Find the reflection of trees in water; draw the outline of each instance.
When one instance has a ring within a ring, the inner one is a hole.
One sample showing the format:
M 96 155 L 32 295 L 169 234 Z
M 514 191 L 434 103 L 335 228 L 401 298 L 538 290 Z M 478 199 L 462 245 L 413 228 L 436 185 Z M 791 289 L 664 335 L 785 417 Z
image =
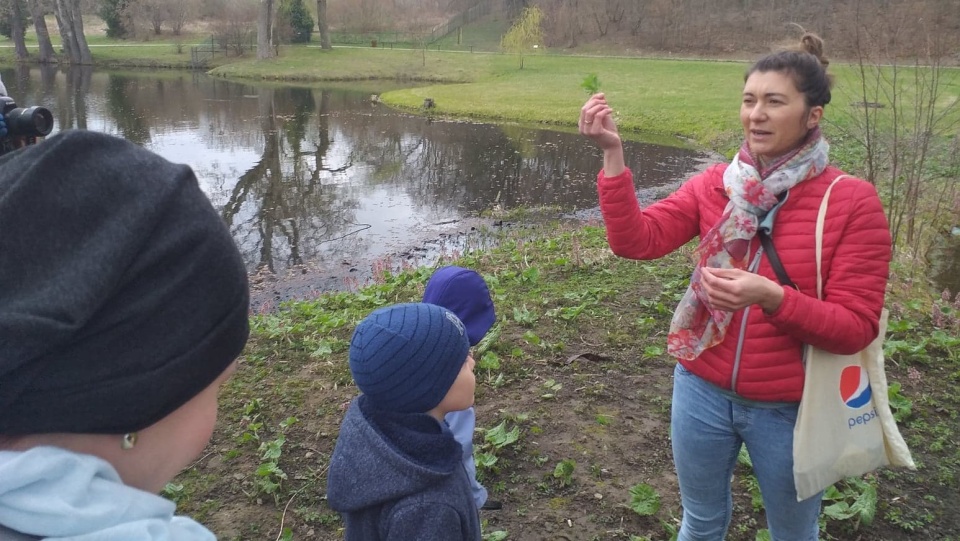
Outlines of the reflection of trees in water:
M 519 127 L 438 121 L 402 114 L 370 102 L 368 93 L 287 87 L 279 88 L 255 87 L 189 73 L 138 74 L 93 72 L 76 68 L 67 72 L 41 68 L 39 85 L 29 70 L 11 76 L 28 97 L 40 97 L 55 113 L 60 129 L 85 126 L 119 134 L 133 141 L 159 149 L 167 148 L 171 160 L 188 159 L 222 213 L 251 266 L 279 269 L 300 262 L 362 258 L 381 249 L 375 235 L 361 242 L 353 233 L 365 226 L 354 223 L 362 202 L 385 198 L 402 191 L 392 212 L 456 217 L 461 213 L 474 213 L 494 206 L 549 205 L 573 208 L 596 205 L 595 176 L 602 159 L 598 151 L 576 134 L 549 132 Z M 642 185 L 657 185 L 680 178 L 691 169 L 696 153 L 648 145 L 628 145 L 627 153 Z M 409 238 L 397 240 L 414 242 L 419 232 L 409 231 Z M 182 158 L 175 153 L 187 149 Z
M 137 80 L 117 75 L 110 77 L 106 90 L 107 109 L 111 117 L 116 121 L 116 125 L 122 137 L 141 145 L 148 143 L 150 139 L 150 127 L 148 121 L 148 112 L 138 108 L 134 102 L 136 97 L 141 94 L 132 91 L 131 87 L 136 87 Z
M 453 205 L 468 211 L 482 211 L 497 202 L 507 208 L 532 205 L 556 205 L 566 208 L 579 207 L 596 200 L 595 177 L 602 157 L 582 138 L 575 134 L 544 131 L 514 126 L 503 128 L 490 125 L 449 122 L 429 122 L 417 117 L 371 117 L 367 123 L 360 120 L 340 127 L 344 136 L 351 137 L 358 154 L 379 173 L 376 181 L 402 184 L 412 199 L 422 206 Z M 697 157 L 695 152 L 644 144 L 628 144 L 627 150 L 635 168 L 643 173 L 642 184 L 655 186 L 680 179 L 691 168 Z
M 330 143 L 328 128 L 324 120 L 312 125 L 309 121 L 316 113 L 323 120 L 328 113 L 325 108 L 329 102 L 322 94 L 317 107 L 311 91 L 291 89 L 281 90 L 261 89 L 258 99 L 259 128 L 263 138 L 262 158 L 238 180 L 222 212 L 248 262 L 254 261 L 257 268 L 266 267 L 275 272 L 279 258 L 284 266 L 302 264 L 305 260 L 322 259 L 323 243 L 345 234 L 353 221 L 354 201 L 335 192 L 337 186 L 325 186 L 322 181 L 326 158 Z M 316 136 L 308 136 L 307 131 L 316 125 Z

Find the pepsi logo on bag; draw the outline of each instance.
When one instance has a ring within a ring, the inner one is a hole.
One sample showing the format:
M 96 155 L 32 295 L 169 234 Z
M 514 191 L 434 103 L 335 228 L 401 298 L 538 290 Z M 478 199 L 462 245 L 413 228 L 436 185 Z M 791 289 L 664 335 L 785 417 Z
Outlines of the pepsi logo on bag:
M 844 368 L 841 374 L 839 387 L 841 399 L 849 408 L 856 409 L 861 407 L 869 403 L 871 398 L 871 391 L 869 379 L 865 370 L 859 365 L 852 365 Z
M 839 386 L 840 398 L 847 407 L 855 410 L 870 405 L 872 394 L 868 374 L 860 365 L 852 365 L 844 368 L 841 372 Z M 859 425 L 865 425 L 877 417 L 876 409 L 872 407 L 871 411 L 848 418 L 847 423 L 848 429 L 852 429 Z

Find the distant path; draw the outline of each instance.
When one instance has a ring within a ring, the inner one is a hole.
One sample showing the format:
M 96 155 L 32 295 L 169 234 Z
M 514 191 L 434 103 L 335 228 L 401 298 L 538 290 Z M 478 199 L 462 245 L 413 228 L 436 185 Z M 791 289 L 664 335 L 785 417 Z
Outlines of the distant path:
M 175 44 L 167 43 L 153 43 L 121 44 L 89 44 L 88 46 L 92 48 L 97 47 L 164 47 L 175 46 Z M 16 46 L 12 44 L 0 44 L 0 48 L 13 48 Z M 27 48 L 36 48 L 37 46 L 31 43 Z M 188 44 L 184 44 L 184 46 L 188 46 Z

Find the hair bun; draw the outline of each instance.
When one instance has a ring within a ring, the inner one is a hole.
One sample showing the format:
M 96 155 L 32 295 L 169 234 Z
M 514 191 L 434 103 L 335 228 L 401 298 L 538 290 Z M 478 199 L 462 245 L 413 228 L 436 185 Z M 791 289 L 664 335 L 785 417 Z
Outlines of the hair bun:
M 818 36 L 810 32 L 805 32 L 800 39 L 800 50 L 808 53 L 816 57 L 823 67 L 826 68 L 829 64 L 829 60 L 824 56 L 823 52 L 824 44 L 822 39 Z

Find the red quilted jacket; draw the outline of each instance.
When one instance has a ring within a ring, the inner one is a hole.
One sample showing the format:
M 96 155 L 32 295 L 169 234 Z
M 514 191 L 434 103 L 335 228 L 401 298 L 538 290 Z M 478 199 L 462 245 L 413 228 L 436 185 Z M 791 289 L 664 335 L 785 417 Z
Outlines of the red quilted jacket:
M 800 289 L 784 288 L 784 300 L 776 312 L 767 316 L 758 305 L 735 313 L 724 341 L 691 361 L 680 361 L 688 370 L 719 387 L 729 389 L 746 398 L 759 401 L 800 402 L 803 386 L 802 349 L 804 342 L 838 354 L 851 354 L 864 348 L 877 336 L 891 256 L 891 239 L 885 214 L 874 186 L 859 179 L 843 179 L 832 189 L 823 236 L 824 301 L 816 299 L 815 227 L 820 204 L 830 182 L 843 172 L 830 166 L 820 175 L 796 185 L 776 216 L 772 239 L 787 273 Z M 720 218 L 728 200 L 721 181 L 726 164 L 718 164 L 691 178 L 670 196 L 641 210 L 638 204 L 631 171 L 607 179 L 601 171 L 598 177 L 599 198 L 610 246 L 617 256 L 634 259 L 655 259 L 672 252 L 695 237 L 706 233 Z M 745 312 L 747 316 L 744 346 L 739 363 L 735 362 L 738 339 Z M 765 256 L 757 272 L 776 282 L 776 275 Z M 755 254 L 759 246 L 759 239 L 753 239 L 749 253 Z

